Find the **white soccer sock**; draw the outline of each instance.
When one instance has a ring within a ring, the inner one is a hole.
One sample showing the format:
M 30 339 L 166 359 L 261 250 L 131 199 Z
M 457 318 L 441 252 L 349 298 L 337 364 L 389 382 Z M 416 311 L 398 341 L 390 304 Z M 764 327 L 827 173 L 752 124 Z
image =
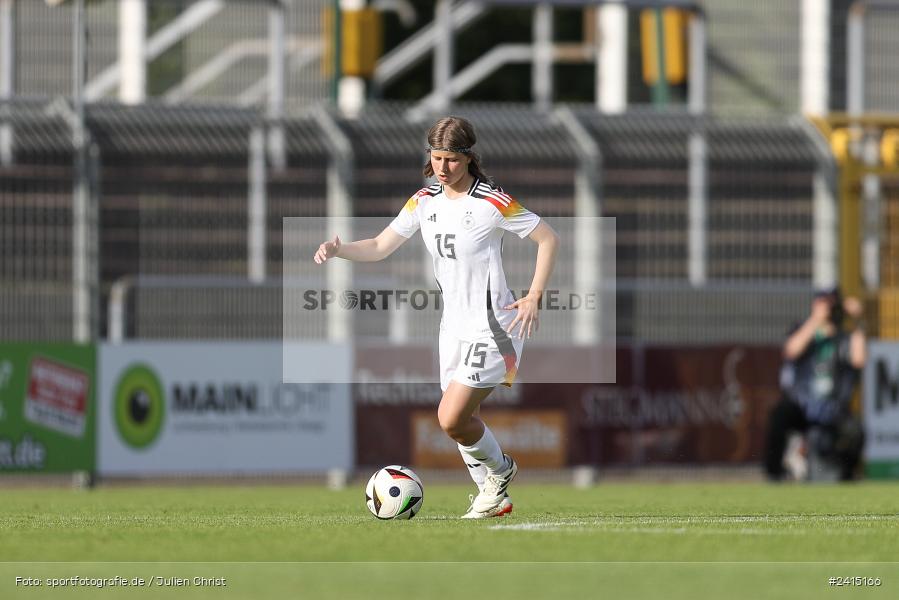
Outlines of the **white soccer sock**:
M 459 444 L 457 446 L 471 477 L 477 486 L 479 490 L 481 490 L 485 481 L 487 472 L 486 467 L 468 453 L 465 447 Z
M 485 424 L 483 437 L 473 445 L 461 447 L 467 455 L 485 467 L 487 471 L 495 473 L 502 471 L 506 468 L 505 459 L 497 441 L 489 428 Z

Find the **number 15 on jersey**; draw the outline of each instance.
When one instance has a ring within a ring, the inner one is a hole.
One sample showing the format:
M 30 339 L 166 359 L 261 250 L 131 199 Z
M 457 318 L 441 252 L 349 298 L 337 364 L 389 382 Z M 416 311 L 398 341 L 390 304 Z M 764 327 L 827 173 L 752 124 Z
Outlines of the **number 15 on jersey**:
M 455 246 L 455 234 L 436 234 L 435 236 L 437 253 L 443 258 L 456 259 Z

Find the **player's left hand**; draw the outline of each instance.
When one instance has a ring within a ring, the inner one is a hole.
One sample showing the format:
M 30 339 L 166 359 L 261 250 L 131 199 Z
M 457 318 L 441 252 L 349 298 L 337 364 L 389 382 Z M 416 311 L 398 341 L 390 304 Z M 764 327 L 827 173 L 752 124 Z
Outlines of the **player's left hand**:
M 526 337 L 530 338 L 533 331 L 535 334 L 539 326 L 538 314 L 539 306 L 539 295 L 530 295 L 530 294 L 517 300 L 504 308 L 508 310 L 517 308 L 518 312 L 509 327 L 509 334 L 514 335 L 516 326 L 520 325 L 518 335 L 519 339 Z
M 844 310 L 849 317 L 856 319 L 858 319 L 862 317 L 864 313 L 864 307 L 862 303 L 858 298 L 850 296 L 844 299 L 843 306 Z

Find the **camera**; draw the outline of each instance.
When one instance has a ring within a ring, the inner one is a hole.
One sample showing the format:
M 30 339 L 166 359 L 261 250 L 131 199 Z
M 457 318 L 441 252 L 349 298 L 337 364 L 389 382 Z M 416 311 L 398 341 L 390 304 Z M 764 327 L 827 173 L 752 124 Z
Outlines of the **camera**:
M 843 298 L 839 287 L 834 287 L 821 290 L 815 293 L 815 298 L 819 298 L 826 299 L 830 306 L 829 320 L 838 329 L 842 327 L 845 317 L 845 310 L 843 304 Z

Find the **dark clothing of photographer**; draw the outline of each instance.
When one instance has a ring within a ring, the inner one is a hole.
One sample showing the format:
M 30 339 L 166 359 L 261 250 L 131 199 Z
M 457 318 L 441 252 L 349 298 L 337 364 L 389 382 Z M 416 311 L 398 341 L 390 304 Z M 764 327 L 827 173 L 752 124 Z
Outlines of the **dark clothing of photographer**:
M 818 332 L 800 357 L 792 361 L 786 361 L 781 369 L 780 384 L 785 397 L 796 403 L 801 409 L 809 425 L 830 425 L 849 415 L 849 406 L 853 392 L 860 378 L 860 371 L 852 366 L 849 355 L 850 347 L 850 335 L 840 330 L 831 337 Z M 790 336 L 799 328 L 799 323 L 790 330 Z
M 860 327 L 861 304 L 851 297 L 843 301 L 837 289 L 816 293 L 811 316 L 805 322 L 797 323 L 790 331 L 784 346 L 784 363 L 781 370 L 782 399 L 771 412 L 765 447 L 765 469 L 770 479 L 778 480 L 785 476 L 783 460 L 789 434 L 793 431 L 806 434 L 809 451 L 839 467 L 841 479 L 850 479 L 860 459 L 863 436 L 860 422 L 850 409 L 851 398 L 860 377 L 860 370 L 864 363 L 864 335 Z M 842 325 L 847 312 L 856 320 L 856 329 L 851 333 L 845 332 Z

